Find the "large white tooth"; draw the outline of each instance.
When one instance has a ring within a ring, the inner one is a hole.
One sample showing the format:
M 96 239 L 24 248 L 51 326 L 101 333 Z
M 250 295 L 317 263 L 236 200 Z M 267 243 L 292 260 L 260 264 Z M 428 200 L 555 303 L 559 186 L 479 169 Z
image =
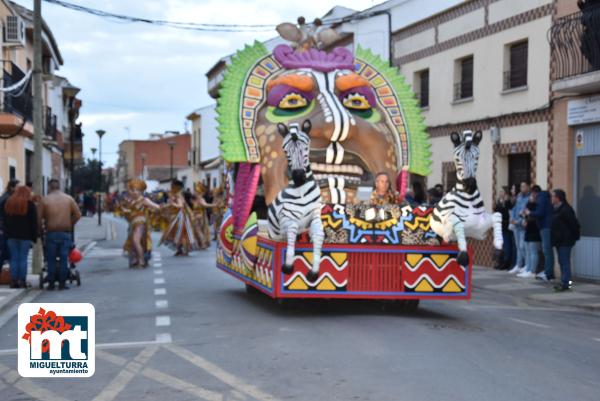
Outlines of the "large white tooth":
M 326 163 L 333 163 L 334 161 L 334 149 L 335 143 L 330 143 L 326 151 Z

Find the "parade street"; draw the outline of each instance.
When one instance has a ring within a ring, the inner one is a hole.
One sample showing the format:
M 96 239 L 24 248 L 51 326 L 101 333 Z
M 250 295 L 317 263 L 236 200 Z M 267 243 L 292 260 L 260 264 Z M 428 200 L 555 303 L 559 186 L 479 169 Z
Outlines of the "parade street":
M 0 329 L 0 388 L 3 400 L 239 400 L 496 400 L 598 400 L 600 361 L 600 313 L 529 301 L 498 293 L 474 289 L 472 301 L 423 302 L 413 314 L 383 311 L 379 302 L 318 301 L 282 306 L 262 295 L 247 294 L 242 284 L 215 268 L 215 249 L 195 252 L 188 258 L 175 258 L 167 247 L 156 248 L 149 269 L 128 269 L 126 259 L 120 256 L 126 224 L 109 216 L 109 240 L 98 240 L 79 267 L 82 275 L 82 287 L 71 286 L 68 291 L 30 292 L 28 302 L 91 302 L 96 308 L 96 371 L 92 379 L 26 379 L 16 373 L 17 316 L 11 317 Z

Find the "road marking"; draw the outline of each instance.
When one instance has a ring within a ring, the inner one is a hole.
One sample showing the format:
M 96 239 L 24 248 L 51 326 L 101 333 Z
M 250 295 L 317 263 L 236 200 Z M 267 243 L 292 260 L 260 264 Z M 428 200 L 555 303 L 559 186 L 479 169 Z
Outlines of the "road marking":
M 162 309 L 163 308 L 167 308 L 168 306 L 168 301 L 166 300 L 162 300 L 162 299 L 160 300 L 156 300 L 155 302 L 156 308 Z
M 544 328 L 550 328 L 550 326 L 543 324 L 533 322 L 525 320 L 523 320 L 515 318 L 508 318 L 511 320 L 520 323 L 537 327 Z
M 133 361 L 128 363 L 111 382 L 108 383 L 104 388 L 92 401 L 112 401 L 119 395 L 131 380 L 135 377 L 136 373 L 140 371 L 143 364 L 147 363 L 154 354 L 158 350 L 158 346 L 151 346 L 145 348 L 135 357 Z
M 163 270 L 159 269 L 158 270 L 154 270 L 154 274 L 159 275 L 163 274 Z
M 600 338 L 594 338 L 594 340 L 600 342 Z
M 146 368 L 141 373 L 148 378 L 177 390 L 186 392 L 196 397 L 209 401 L 223 401 L 223 395 L 184 381 L 175 377 L 151 368 Z
M 22 298 L 18 298 L 18 303 L 16 303 L 10 307 L 9 307 L 2 313 L 0 313 L 0 329 L 10 320 L 17 314 L 19 304 L 24 303 L 29 303 L 33 301 L 37 297 L 42 294 L 43 291 L 37 290 L 30 290 L 29 293 Z
M 166 289 L 164 288 L 155 288 L 154 291 L 154 295 L 166 295 Z
M 154 284 L 165 284 L 165 279 L 163 278 L 155 278 L 154 280 Z
M 172 338 L 170 333 L 159 333 L 157 334 L 156 335 L 156 340 L 155 342 L 159 344 L 168 344 L 172 343 Z
M 41 387 L 29 379 L 20 377 L 15 369 L 10 369 L 2 364 L 0 364 L 0 371 L 3 373 L 4 383 L 11 384 L 16 388 L 27 394 L 32 398 L 43 400 L 56 401 L 66 401 L 68 400 L 51 392 L 51 391 Z M 5 387 L 3 383 L 0 389 Z
M 83 249 L 82 254 L 84 256 L 85 256 L 95 247 L 97 243 L 96 241 L 91 241 L 93 242 L 88 243 L 86 247 Z
M 156 263 L 156 262 L 152 265 L 156 268 L 160 268 L 162 267 L 162 263 Z
M 127 363 L 126 359 L 116 355 L 100 350 L 96 350 L 96 356 L 107 361 L 116 365 L 123 366 Z
M 275 401 L 277 398 L 240 379 L 216 365 L 189 351 L 173 344 L 163 346 L 175 354 L 197 366 L 218 379 L 239 391 L 247 395 L 262 401 Z
M 170 326 L 171 322 L 170 321 L 170 316 L 166 315 L 164 316 L 156 316 L 156 326 Z

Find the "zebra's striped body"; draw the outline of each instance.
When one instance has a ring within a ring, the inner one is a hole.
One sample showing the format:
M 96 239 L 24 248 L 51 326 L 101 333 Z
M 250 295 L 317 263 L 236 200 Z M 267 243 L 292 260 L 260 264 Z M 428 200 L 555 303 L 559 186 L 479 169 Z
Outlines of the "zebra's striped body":
M 485 238 L 489 229 L 493 227 L 494 245 L 497 252 L 502 250 L 502 218 L 500 213 L 489 214 L 484 207 L 484 203 L 475 179 L 477 169 L 479 153 L 478 145 L 482 136 L 480 130 L 474 134 L 470 131 L 464 131 L 462 139 L 458 133 L 452 133 L 451 138 L 455 146 L 454 153 L 454 160 L 457 178 L 457 184 L 435 207 L 431 219 L 431 229 L 448 242 L 457 242 L 460 251 L 458 259 L 461 264 L 468 264 L 466 237 L 483 240 Z
M 310 230 L 310 236 L 313 243 L 313 265 L 307 279 L 314 281 L 318 276 L 321 252 L 324 235 L 321 219 L 321 193 L 311 171 L 309 158 L 310 138 L 308 134 L 310 130 L 310 123 L 307 119 L 303 124 L 302 129 L 296 124 L 290 124 L 289 128 L 282 124 L 278 125 L 279 132 L 283 137 L 283 148 L 287 156 L 289 168 L 292 174 L 292 179 L 286 188 L 279 192 L 275 200 L 268 207 L 268 229 L 270 237 L 277 240 L 287 240 L 286 261 L 282 270 L 286 273 L 292 273 L 296 238 L 299 232 Z

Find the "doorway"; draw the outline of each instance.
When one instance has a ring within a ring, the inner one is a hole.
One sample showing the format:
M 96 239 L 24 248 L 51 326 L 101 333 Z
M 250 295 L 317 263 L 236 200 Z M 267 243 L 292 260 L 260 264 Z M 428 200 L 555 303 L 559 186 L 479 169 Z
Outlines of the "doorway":
M 600 125 L 579 129 L 578 133 L 583 134 L 583 146 L 576 146 L 575 155 L 574 205 L 581 228 L 581 239 L 576 243 L 573 256 L 573 274 L 579 277 L 594 279 L 600 279 L 600 240 Z
M 508 181 L 509 187 L 515 185 L 519 188 L 520 183 L 523 182 L 531 183 L 531 153 L 520 153 L 516 154 L 508 154 Z

